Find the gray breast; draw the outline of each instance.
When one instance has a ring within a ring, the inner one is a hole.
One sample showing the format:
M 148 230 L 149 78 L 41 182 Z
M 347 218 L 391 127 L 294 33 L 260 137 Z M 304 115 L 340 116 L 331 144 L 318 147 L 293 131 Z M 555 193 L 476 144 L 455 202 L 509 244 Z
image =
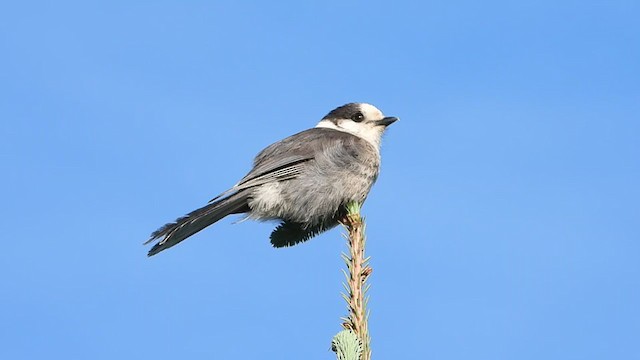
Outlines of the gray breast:
M 379 173 L 380 158 L 377 149 L 366 141 L 350 134 L 330 129 L 315 128 L 295 135 L 282 141 L 272 149 L 268 148 L 258 156 L 274 156 L 278 152 L 289 150 L 313 158 L 304 164 L 304 169 L 299 176 L 285 181 L 269 183 L 256 188 L 249 203 L 252 218 L 264 220 L 278 218 L 300 223 L 318 223 L 335 214 L 342 206 L 351 201 L 364 201 Z

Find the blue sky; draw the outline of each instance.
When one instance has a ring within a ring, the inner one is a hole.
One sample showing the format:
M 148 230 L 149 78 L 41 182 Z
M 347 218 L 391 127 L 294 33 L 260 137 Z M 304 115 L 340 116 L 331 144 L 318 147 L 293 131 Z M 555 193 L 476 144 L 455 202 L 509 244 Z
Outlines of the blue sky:
M 382 173 L 363 210 L 368 222 L 368 252 L 372 259 L 370 326 L 374 359 L 640 359 L 640 186 L 640 5 L 633 1 L 244 2 L 23 2 L 4 3 L 0 10 L 0 141 L 3 248 L 1 252 L 0 359 L 333 359 L 328 346 L 347 310 L 340 296 L 343 241 L 337 229 L 294 248 L 272 250 L 267 238 L 274 224 L 224 220 L 174 248 L 148 260 L 142 243 L 155 228 L 201 205 L 236 182 L 249 169 L 252 157 L 269 143 L 314 125 L 330 109 L 351 101 L 369 102 L 402 120 L 392 126 L 384 140 Z

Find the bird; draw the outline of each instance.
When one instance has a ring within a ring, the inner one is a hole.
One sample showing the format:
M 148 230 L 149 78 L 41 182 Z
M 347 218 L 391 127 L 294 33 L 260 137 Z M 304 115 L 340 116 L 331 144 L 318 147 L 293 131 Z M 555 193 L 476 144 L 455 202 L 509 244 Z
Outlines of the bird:
M 367 103 L 348 103 L 332 110 L 319 121 L 316 126 L 283 139 L 268 146 L 255 157 L 252 169 L 236 184 L 211 200 L 204 206 L 157 229 L 144 244 L 154 243 L 147 256 L 152 256 L 172 247 L 225 217 L 234 214 L 245 214 L 245 218 L 261 221 L 275 220 L 280 222 L 270 235 L 271 246 L 278 248 L 292 246 L 307 240 L 338 225 L 341 218 L 346 215 L 346 205 L 352 202 L 363 203 L 379 175 L 381 139 L 387 127 L 397 121 L 398 117 L 386 116 L 376 107 Z

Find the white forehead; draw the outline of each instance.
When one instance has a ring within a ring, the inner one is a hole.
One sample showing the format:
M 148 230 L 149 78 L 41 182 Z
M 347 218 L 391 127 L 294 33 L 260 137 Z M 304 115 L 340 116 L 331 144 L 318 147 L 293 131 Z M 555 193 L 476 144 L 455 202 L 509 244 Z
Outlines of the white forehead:
M 382 112 L 379 109 L 372 105 L 367 103 L 361 103 L 360 105 L 359 103 L 360 111 L 362 112 L 366 119 L 382 119 L 384 116 Z
M 379 151 L 381 137 L 385 127 L 376 125 L 376 120 L 380 120 L 384 118 L 383 113 L 373 105 L 365 103 L 357 103 L 357 109 L 362 112 L 366 120 L 362 122 L 357 122 L 348 118 L 340 119 L 324 119 L 319 122 L 316 127 L 321 128 L 328 128 L 349 133 L 359 137 L 370 143 Z

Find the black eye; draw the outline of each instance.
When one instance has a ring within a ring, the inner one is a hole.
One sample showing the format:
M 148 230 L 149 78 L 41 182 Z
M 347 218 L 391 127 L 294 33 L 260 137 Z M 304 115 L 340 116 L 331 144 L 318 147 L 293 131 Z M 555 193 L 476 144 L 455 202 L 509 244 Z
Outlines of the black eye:
M 358 112 L 351 116 L 351 119 L 356 122 L 360 122 L 364 120 L 364 115 L 360 112 Z

